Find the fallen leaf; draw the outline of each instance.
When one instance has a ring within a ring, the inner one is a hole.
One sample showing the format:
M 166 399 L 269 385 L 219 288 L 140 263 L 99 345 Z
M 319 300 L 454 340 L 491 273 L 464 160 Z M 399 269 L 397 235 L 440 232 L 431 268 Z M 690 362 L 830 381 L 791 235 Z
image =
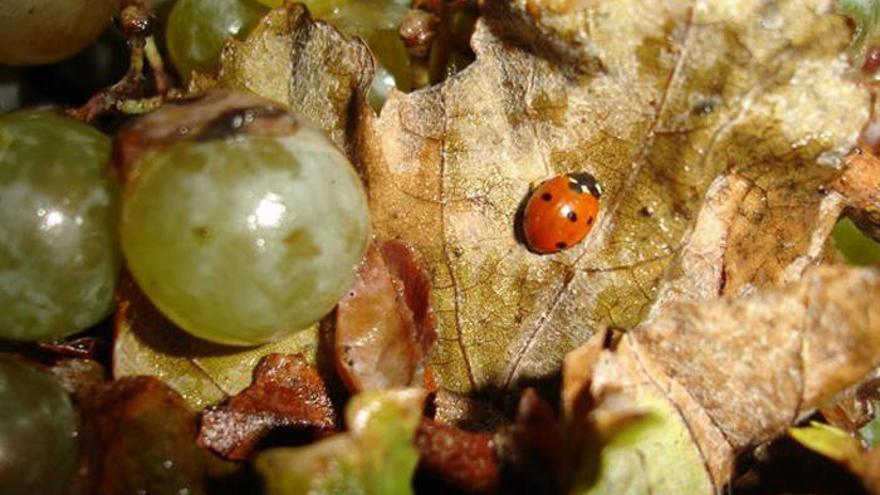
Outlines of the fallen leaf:
M 796 283 L 783 289 L 767 289 L 748 296 L 705 302 L 679 302 L 668 306 L 653 319 L 624 335 L 614 350 L 605 350 L 591 362 L 567 361 L 568 366 L 593 366 L 588 373 L 565 373 L 571 377 L 587 377 L 595 409 L 590 414 L 599 415 L 621 397 L 652 419 L 637 423 L 602 449 L 592 481 L 581 483 L 575 493 L 638 493 L 641 488 L 650 487 L 654 493 L 715 493 L 730 480 L 736 455 L 783 432 L 788 426 L 862 378 L 880 364 L 880 308 L 875 304 L 880 294 L 880 276 L 876 271 L 836 266 L 811 269 Z M 623 482 L 632 483 L 625 491 L 620 487 Z M 576 384 L 566 384 L 566 389 L 577 389 Z
M 354 396 L 346 408 L 346 423 L 349 430 L 305 447 L 273 449 L 260 454 L 255 460 L 255 467 L 264 480 L 267 495 L 327 494 L 404 495 L 412 493 L 411 478 L 416 466 L 418 454 L 413 443 L 413 437 L 421 416 L 425 392 L 418 389 L 399 389 L 392 391 L 379 391 L 367 392 Z
M 566 352 L 584 342 L 603 325 L 630 329 L 638 325 L 654 305 L 664 280 L 679 279 L 678 291 L 686 299 L 701 291 L 709 298 L 798 281 L 804 269 L 823 260 L 826 240 L 847 200 L 828 185 L 843 172 L 843 157 L 868 119 L 869 91 L 844 77 L 849 69 L 843 55 L 852 32 L 843 18 L 830 13 L 832 2 L 826 0 L 754 1 L 573 2 L 573 11 L 548 7 L 558 19 L 541 16 L 539 29 L 569 41 L 567 57 L 583 60 L 580 74 L 561 69 L 558 54 L 520 48 L 531 45 L 527 22 L 521 30 L 504 27 L 516 7 L 489 1 L 472 41 L 478 59 L 464 70 L 441 85 L 407 95 L 392 95 L 364 141 L 372 219 L 378 236 L 404 240 L 422 255 L 432 276 L 439 337 L 431 362 L 440 385 L 463 394 L 505 395 L 524 384 L 549 381 L 556 375 Z M 515 236 L 517 212 L 532 182 L 560 173 L 587 170 L 600 181 L 604 194 L 595 231 L 580 245 L 551 257 L 531 254 Z M 696 281 L 686 271 L 700 265 L 699 253 L 709 252 L 721 262 Z M 555 2 L 515 2 L 518 5 L 546 6 Z M 698 265 L 675 261 L 693 258 Z
M 318 343 L 318 328 L 314 327 L 277 342 L 258 347 L 248 348 L 222 346 L 194 338 L 174 325 L 154 307 L 129 276 L 124 276 L 118 285 L 113 360 L 113 376 L 118 379 L 126 376 L 141 375 L 154 376 L 178 392 L 193 409 L 200 410 L 206 406 L 218 403 L 226 397 L 238 394 L 250 384 L 255 366 L 264 356 L 275 353 L 304 355 L 309 362 L 316 366 Z
M 210 448 L 229 460 L 246 460 L 252 455 L 259 442 L 272 432 L 284 428 L 297 430 L 302 436 L 313 439 L 324 435 L 336 429 L 334 408 L 323 381 L 316 371 L 299 355 L 270 354 L 263 358 L 254 371 L 253 384 L 221 405 L 209 408 L 203 412 L 197 442 L 198 446 Z
M 825 404 L 817 411 L 827 423 L 851 433 L 857 433 L 872 421 L 875 415 L 874 401 L 880 399 L 880 370 L 874 370 L 860 383 L 837 394 L 830 404 Z
M 196 93 L 218 86 L 248 91 L 282 104 L 326 131 L 333 141 L 349 154 L 349 158 L 358 163 L 352 151 L 358 140 L 358 128 L 364 115 L 373 115 L 365 96 L 373 80 L 374 62 L 368 48 L 358 39 L 345 37 L 326 22 L 313 21 L 302 4 L 290 4 L 268 13 L 243 41 L 230 39 L 222 52 L 217 74 L 195 75 L 189 91 Z
M 398 242 L 380 242 L 371 244 L 357 272 L 354 284 L 337 306 L 335 331 L 335 350 L 336 366 L 341 378 L 352 392 L 381 389 L 420 386 L 425 380 L 425 360 L 435 337 L 430 297 L 430 280 L 405 245 Z
M 493 435 L 486 433 L 470 432 L 423 417 L 416 431 L 415 441 L 419 454 L 419 471 L 433 483 L 449 486 L 467 493 L 481 494 L 496 493 L 501 483 L 501 468 L 493 447 Z
M 880 159 L 868 149 L 858 148 L 848 158 L 848 167 L 846 173 L 841 176 L 833 183 L 832 187 L 848 198 L 847 213 L 863 231 L 870 235 L 876 240 L 880 241 Z
M 439 336 L 431 361 L 439 385 L 459 394 L 501 396 L 527 383 L 552 382 L 564 355 L 605 325 L 632 329 L 641 322 L 655 303 L 661 283 L 681 272 L 685 242 L 719 257 L 712 283 L 700 288 L 706 295 L 735 294 L 798 280 L 804 269 L 825 259 L 826 240 L 848 199 L 829 186 L 845 170 L 842 161 L 868 117 L 870 91 L 844 76 L 850 71 L 844 52 L 853 32 L 843 17 L 832 14 L 832 0 L 792 0 L 788 2 L 673 0 L 658 3 L 537 0 L 528 2 L 486 2 L 472 42 L 478 60 L 442 84 L 406 95 L 393 93 L 377 120 L 361 100 L 370 76 L 362 46 L 305 17 L 297 6 L 274 10 L 247 40 L 228 45 L 216 84 L 248 89 L 308 113 L 364 168 L 374 229 L 380 238 L 401 239 L 417 250 L 431 275 Z M 533 181 L 571 171 L 588 171 L 598 178 L 605 191 L 598 224 L 585 243 L 552 257 L 531 254 L 514 235 L 517 212 Z M 722 216 L 702 225 L 713 235 L 699 243 L 692 234 L 700 214 L 708 221 L 713 211 Z M 337 63 L 315 50 L 332 43 Z M 681 276 L 684 297 L 692 289 Z
M 193 495 L 206 494 L 208 478 L 228 474 L 232 469 L 196 446 L 193 441 L 196 434 L 196 416 L 178 394 L 153 377 L 130 377 L 94 386 L 89 398 L 81 404 L 83 415 L 98 437 L 95 468 L 97 483 L 94 493 L 101 495 L 129 495 L 139 493 L 188 493 Z

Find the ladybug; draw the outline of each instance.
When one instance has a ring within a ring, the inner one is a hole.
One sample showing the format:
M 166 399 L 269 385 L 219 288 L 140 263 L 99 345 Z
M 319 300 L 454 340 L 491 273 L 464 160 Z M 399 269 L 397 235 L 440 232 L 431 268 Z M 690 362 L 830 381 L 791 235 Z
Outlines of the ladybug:
M 579 243 L 587 236 L 595 222 L 598 211 L 601 189 L 595 178 L 591 174 L 583 172 L 556 176 L 541 183 L 531 194 L 525 208 L 522 225 L 526 243 L 531 250 L 540 254 L 548 254 L 555 253 Z

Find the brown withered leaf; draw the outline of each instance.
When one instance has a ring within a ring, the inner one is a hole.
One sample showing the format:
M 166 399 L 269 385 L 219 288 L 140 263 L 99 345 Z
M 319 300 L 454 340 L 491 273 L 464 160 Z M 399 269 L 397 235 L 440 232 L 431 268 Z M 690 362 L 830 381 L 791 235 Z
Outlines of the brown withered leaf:
M 196 416 L 178 394 L 153 377 L 131 377 L 96 385 L 81 406 L 84 417 L 98 441 L 92 443 L 96 481 L 93 493 L 101 495 L 128 495 L 136 493 L 187 493 L 195 495 L 207 493 L 209 478 L 228 475 L 234 467 L 223 463 L 195 445 Z
M 255 369 L 253 384 L 221 405 L 209 408 L 203 412 L 197 440 L 198 445 L 211 449 L 229 460 L 244 460 L 249 458 L 261 440 L 274 431 L 285 428 L 295 429 L 300 436 L 307 439 L 318 438 L 336 429 L 336 414 L 323 380 L 301 355 L 270 354 L 265 357 Z
M 848 77 L 844 53 L 852 31 L 845 19 L 832 13 L 833 0 L 738 1 L 630 0 L 612 2 L 547 0 L 507 2 L 486 0 L 472 43 L 478 60 L 443 84 L 407 95 L 393 94 L 377 120 L 361 100 L 370 70 L 363 47 L 290 6 L 273 11 L 247 40 L 228 45 L 218 77 L 205 84 L 245 88 L 311 115 L 362 168 L 367 182 L 374 228 L 380 238 L 401 239 L 418 251 L 431 274 L 439 337 L 431 359 L 440 386 L 461 394 L 503 394 L 526 383 L 540 382 L 557 374 L 563 356 L 605 325 L 631 329 L 643 321 L 660 294 L 662 301 L 711 298 L 795 282 L 806 268 L 823 260 L 828 233 L 850 198 L 830 186 L 846 169 L 843 159 L 868 117 L 869 91 Z M 605 191 L 597 225 L 585 243 L 553 256 L 532 255 L 516 237 L 517 213 L 533 181 L 570 171 L 588 171 L 598 178 Z M 338 62 L 317 49 L 331 45 Z
M 442 483 L 468 493 L 480 494 L 495 493 L 501 485 L 501 468 L 493 447 L 493 438 L 491 434 L 470 432 L 423 417 L 416 431 L 415 442 L 419 452 L 419 473 L 433 483 Z
M 847 213 L 862 229 L 876 240 L 880 240 L 880 159 L 867 147 L 856 149 L 854 153 L 850 155 L 848 171 L 833 184 L 833 188 L 848 198 Z
M 217 86 L 249 91 L 282 104 L 327 132 L 337 145 L 349 152 L 351 158 L 361 117 L 372 113 L 364 98 L 373 78 L 374 62 L 369 50 L 361 41 L 348 38 L 326 23 L 312 20 L 305 8 L 299 4 L 291 4 L 269 12 L 243 42 L 231 38 L 222 53 L 217 74 L 195 75 L 190 92 L 200 92 Z
M 372 217 L 378 235 L 404 240 L 420 252 L 433 277 L 439 336 L 432 362 L 440 385 L 463 393 L 501 392 L 557 374 L 563 355 L 605 325 L 628 328 L 638 325 L 654 303 L 663 278 L 680 279 L 683 296 L 704 289 L 707 294 L 744 293 L 758 287 L 784 285 L 821 259 L 828 233 L 846 200 L 827 186 L 842 172 L 842 157 L 853 144 L 868 115 L 869 92 L 846 78 L 847 64 L 842 56 L 851 32 L 844 19 L 830 13 L 833 2 L 821 0 L 688 2 L 627 0 L 612 2 L 572 2 L 574 11 L 553 14 L 583 20 L 577 36 L 567 57 L 587 61 L 577 73 L 560 69 L 560 57 L 518 47 L 529 42 L 529 23 L 513 30 L 501 25 L 515 14 L 491 0 L 472 40 L 478 60 L 444 84 L 424 91 L 391 97 L 364 142 Z M 588 171 L 598 178 L 605 191 L 597 225 L 584 243 L 554 256 L 532 255 L 515 236 L 517 212 L 533 181 L 570 171 Z M 690 246 L 717 253 L 721 263 L 708 285 L 688 286 L 687 264 L 674 265 L 688 239 Z M 709 203 L 720 209 L 711 238 L 689 236 L 701 214 L 710 215 Z M 546 22 L 534 29 L 557 29 Z
M 180 394 L 193 409 L 198 410 L 221 401 L 226 397 L 238 394 L 250 384 L 255 366 L 264 356 L 274 353 L 303 355 L 315 365 L 319 345 L 317 325 L 274 343 L 252 348 L 229 347 L 210 343 L 191 336 L 172 323 L 158 311 L 130 278 L 125 274 L 118 285 L 113 360 L 113 377 L 118 378 L 136 375 L 149 375 L 158 378 Z
M 406 246 L 399 242 L 372 242 L 358 270 L 354 283 L 347 294 L 341 299 L 337 308 L 335 331 L 335 352 L 336 366 L 343 381 L 353 393 L 370 390 L 419 386 L 425 382 L 425 362 L 431 346 L 436 338 L 430 298 L 430 280 Z
M 594 353 L 579 353 L 583 359 L 566 360 L 566 366 L 589 368 L 581 373 L 565 373 L 569 379 L 589 382 L 587 388 L 597 408 L 590 413 L 597 417 L 623 399 L 635 410 L 642 408 L 651 417 L 622 444 L 609 443 L 602 451 L 602 472 L 593 481 L 593 489 L 577 493 L 610 493 L 613 479 L 634 466 L 626 459 L 642 458 L 639 478 L 656 493 L 707 493 L 718 490 L 732 477 L 734 456 L 783 432 L 785 428 L 844 389 L 856 383 L 880 363 L 880 274 L 874 270 L 839 267 L 820 267 L 809 270 L 800 281 L 783 289 L 767 289 L 748 296 L 705 302 L 680 302 L 668 306 L 654 318 L 623 336 L 615 349 Z M 577 390 L 577 383 L 566 383 L 567 390 Z M 575 410 L 570 404 L 564 410 Z

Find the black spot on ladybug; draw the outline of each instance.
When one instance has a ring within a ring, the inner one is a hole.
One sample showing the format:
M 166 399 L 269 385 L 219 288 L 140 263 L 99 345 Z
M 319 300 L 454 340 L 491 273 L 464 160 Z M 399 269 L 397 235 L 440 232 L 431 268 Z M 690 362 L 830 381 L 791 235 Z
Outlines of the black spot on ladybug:
M 576 173 L 568 174 L 569 180 L 569 186 L 571 190 L 577 193 L 581 193 L 588 192 L 596 198 L 599 199 L 602 194 L 601 187 L 593 175 L 586 172 Z
M 559 249 L 565 249 L 567 246 L 568 245 L 564 242 L 561 241 L 557 243 L 556 246 Z
M 587 225 L 592 226 L 592 225 L 594 221 L 594 216 L 593 218 L 592 216 L 587 219 Z
M 651 217 L 653 214 L 653 212 L 649 207 L 645 206 L 639 210 L 640 215 L 644 217 Z
M 569 220 L 574 223 L 575 222 L 577 222 L 577 217 L 578 219 L 576 212 L 572 211 L 570 211 L 567 215 L 568 220 Z
M 552 198 L 552 195 L 549 193 L 545 193 L 541 196 L 542 200 L 549 202 Z

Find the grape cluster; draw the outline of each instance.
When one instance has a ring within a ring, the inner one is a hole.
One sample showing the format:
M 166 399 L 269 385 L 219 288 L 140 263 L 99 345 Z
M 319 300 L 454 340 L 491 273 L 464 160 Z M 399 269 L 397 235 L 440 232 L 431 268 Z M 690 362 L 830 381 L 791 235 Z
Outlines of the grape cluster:
M 61 495 L 67 493 L 68 485 L 75 472 L 79 447 L 78 432 L 79 422 L 67 392 L 47 373 L 10 354 L 0 353 L 0 494 L 15 494 Z

